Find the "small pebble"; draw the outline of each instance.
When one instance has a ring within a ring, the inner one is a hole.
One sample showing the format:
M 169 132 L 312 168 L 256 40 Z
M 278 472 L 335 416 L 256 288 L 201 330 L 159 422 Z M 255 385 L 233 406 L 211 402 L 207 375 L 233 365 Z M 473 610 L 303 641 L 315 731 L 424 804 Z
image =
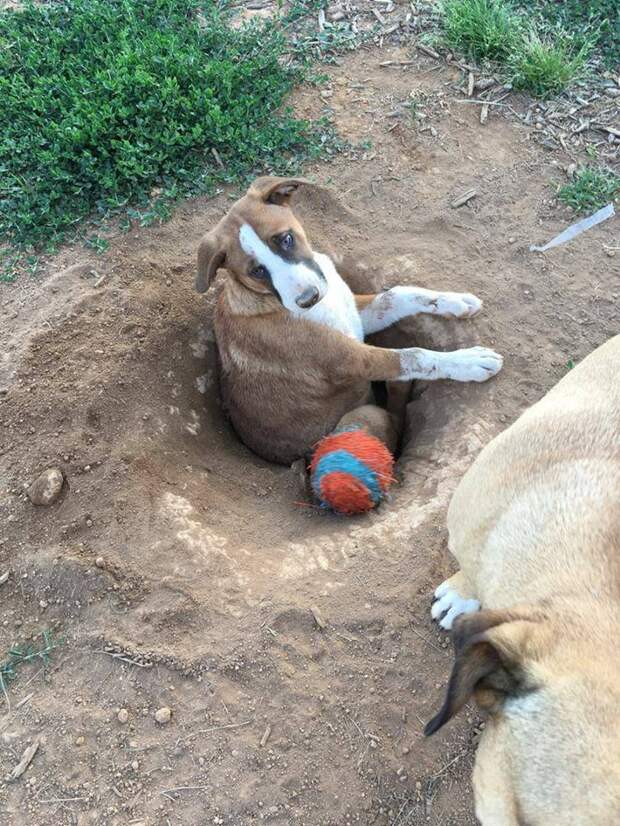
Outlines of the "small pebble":
M 82 736 L 78 736 L 75 741 L 75 745 L 78 746 L 78 747 L 83 745 L 85 741 L 85 738 Z
M 103 557 L 100 556 L 96 558 L 95 563 L 96 567 L 100 568 L 104 568 L 105 564 L 105 561 Z
M 155 718 L 156 722 L 163 725 L 169 722 L 173 713 L 169 707 L 162 707 L 155 712 Z
M 139 769 L 139 763 L 137 760 L 133 760 L 131 765 L 133 770 L 136 771 Z
M 118 713 L 117 716 L 118 721 L 122 724 L 126 724 L 127 723 L 129 718 L 129 714 L 127 710 L 125 708 L 121 708 Z

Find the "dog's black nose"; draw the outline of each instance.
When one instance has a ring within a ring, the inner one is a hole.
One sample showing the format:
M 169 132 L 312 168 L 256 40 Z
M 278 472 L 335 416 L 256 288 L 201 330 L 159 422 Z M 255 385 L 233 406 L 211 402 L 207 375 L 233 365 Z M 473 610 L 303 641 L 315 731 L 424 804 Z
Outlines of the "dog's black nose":
M 320 292 L 316 287 L 312 286 L 302 292 L 296 299 L 296 303 L 300 308 L 305 309 L 312 307 L 317 303 L 320 297 Z

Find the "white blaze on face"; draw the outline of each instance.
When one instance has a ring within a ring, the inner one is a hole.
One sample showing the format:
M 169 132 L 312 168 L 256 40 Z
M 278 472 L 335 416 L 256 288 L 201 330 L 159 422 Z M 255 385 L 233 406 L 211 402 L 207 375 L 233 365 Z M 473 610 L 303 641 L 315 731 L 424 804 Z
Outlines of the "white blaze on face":
M 257 263 L 265 267 L 269 273 L 273 285 L 285 307 L 295 315 L 301 315 L 309 310 L 298 306 L 296 300 L 309 288 L 315 287 L 319 292 L 319 302 L 323 297 L 326 290 L 326 285 L 313 270 L 304 263 L 288 261 L 282 258 L 271 250 L 250 225 L 244 224 L 240 229 L 239 238 L 242 249 L 248 255 L 253 257 Z

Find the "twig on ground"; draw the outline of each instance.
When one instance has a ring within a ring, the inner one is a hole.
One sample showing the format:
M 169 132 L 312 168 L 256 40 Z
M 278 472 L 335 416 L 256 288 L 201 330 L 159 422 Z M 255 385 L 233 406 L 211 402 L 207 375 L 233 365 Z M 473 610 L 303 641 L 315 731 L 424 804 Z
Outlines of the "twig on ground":
M 210 788 L 207 786 L 180 786 L 160 791 L 160 794 L 169 797 L 173 800 L 170 796 L 174 793 L 181 791 L 190 790 L 207 790 Z
M 183 739 L 186 741 L 200 734 L 207 734 L 212 733 L 216 731 L 228 729 L 233 729 L 243 727 L 250 724 L 255 721 L 253 719 L 238 723 L 233 723 L 216 726 L 206 729 L 197 730 Z
M 41 741 L 37 740 L 25 750 L 20 761 L 14 768 L 8 777 L 8 781 L 14 781 L 22 776 L 32 761 L 38 750 Z
M 135 666 L 143 668 L 151 668 L 153 664 L 151 663 L 142 663 L 136 660 L 129 658 L 117 653 L 103 650 L 96 650 L 92 653 L 103 654 L 112 657 L 113 659 L 117 659 Z
M 412 632 L 417 636 L 424 642 L 431 647 L 443 654 L 446 652 L 434 643 L 426 638 L 426 637 L 419 632 L 413 627 L 411 627 Z
M 432 775 L 432 779 L 436 779 L 443 774 L 453 765 L 464 756 L 468 753 L 465 750 L 461 752 L 454 758 L 446 764 L 435 773 Z

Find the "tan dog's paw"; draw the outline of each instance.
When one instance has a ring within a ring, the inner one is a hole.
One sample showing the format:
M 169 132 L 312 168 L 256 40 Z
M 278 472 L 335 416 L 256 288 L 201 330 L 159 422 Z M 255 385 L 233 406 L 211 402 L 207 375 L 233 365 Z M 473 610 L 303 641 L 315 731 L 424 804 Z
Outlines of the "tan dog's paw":
M 460 596 L 458 592 L 451 587 L 450 580 L 447 580 L 436 589 L 434 596 L 435 600 L 431 608 L 431 616 L 433 620 L 437 621 L 440 626 L 446 630 L 451 630 L 454 620 L 462 614 L 474 613 L 480 610 L 480 602 L 475 599 L 466 599 Z
M 463 318 L 472 317 L 478 314 L 481 310 L 483 305 L 482 301 L 473 294 L 463 293 L 464 294 L 447 292 L 445 293 L 438 293 L 438 297 L 436 302 L 437 310 L 437 314 L 444 317 Z

